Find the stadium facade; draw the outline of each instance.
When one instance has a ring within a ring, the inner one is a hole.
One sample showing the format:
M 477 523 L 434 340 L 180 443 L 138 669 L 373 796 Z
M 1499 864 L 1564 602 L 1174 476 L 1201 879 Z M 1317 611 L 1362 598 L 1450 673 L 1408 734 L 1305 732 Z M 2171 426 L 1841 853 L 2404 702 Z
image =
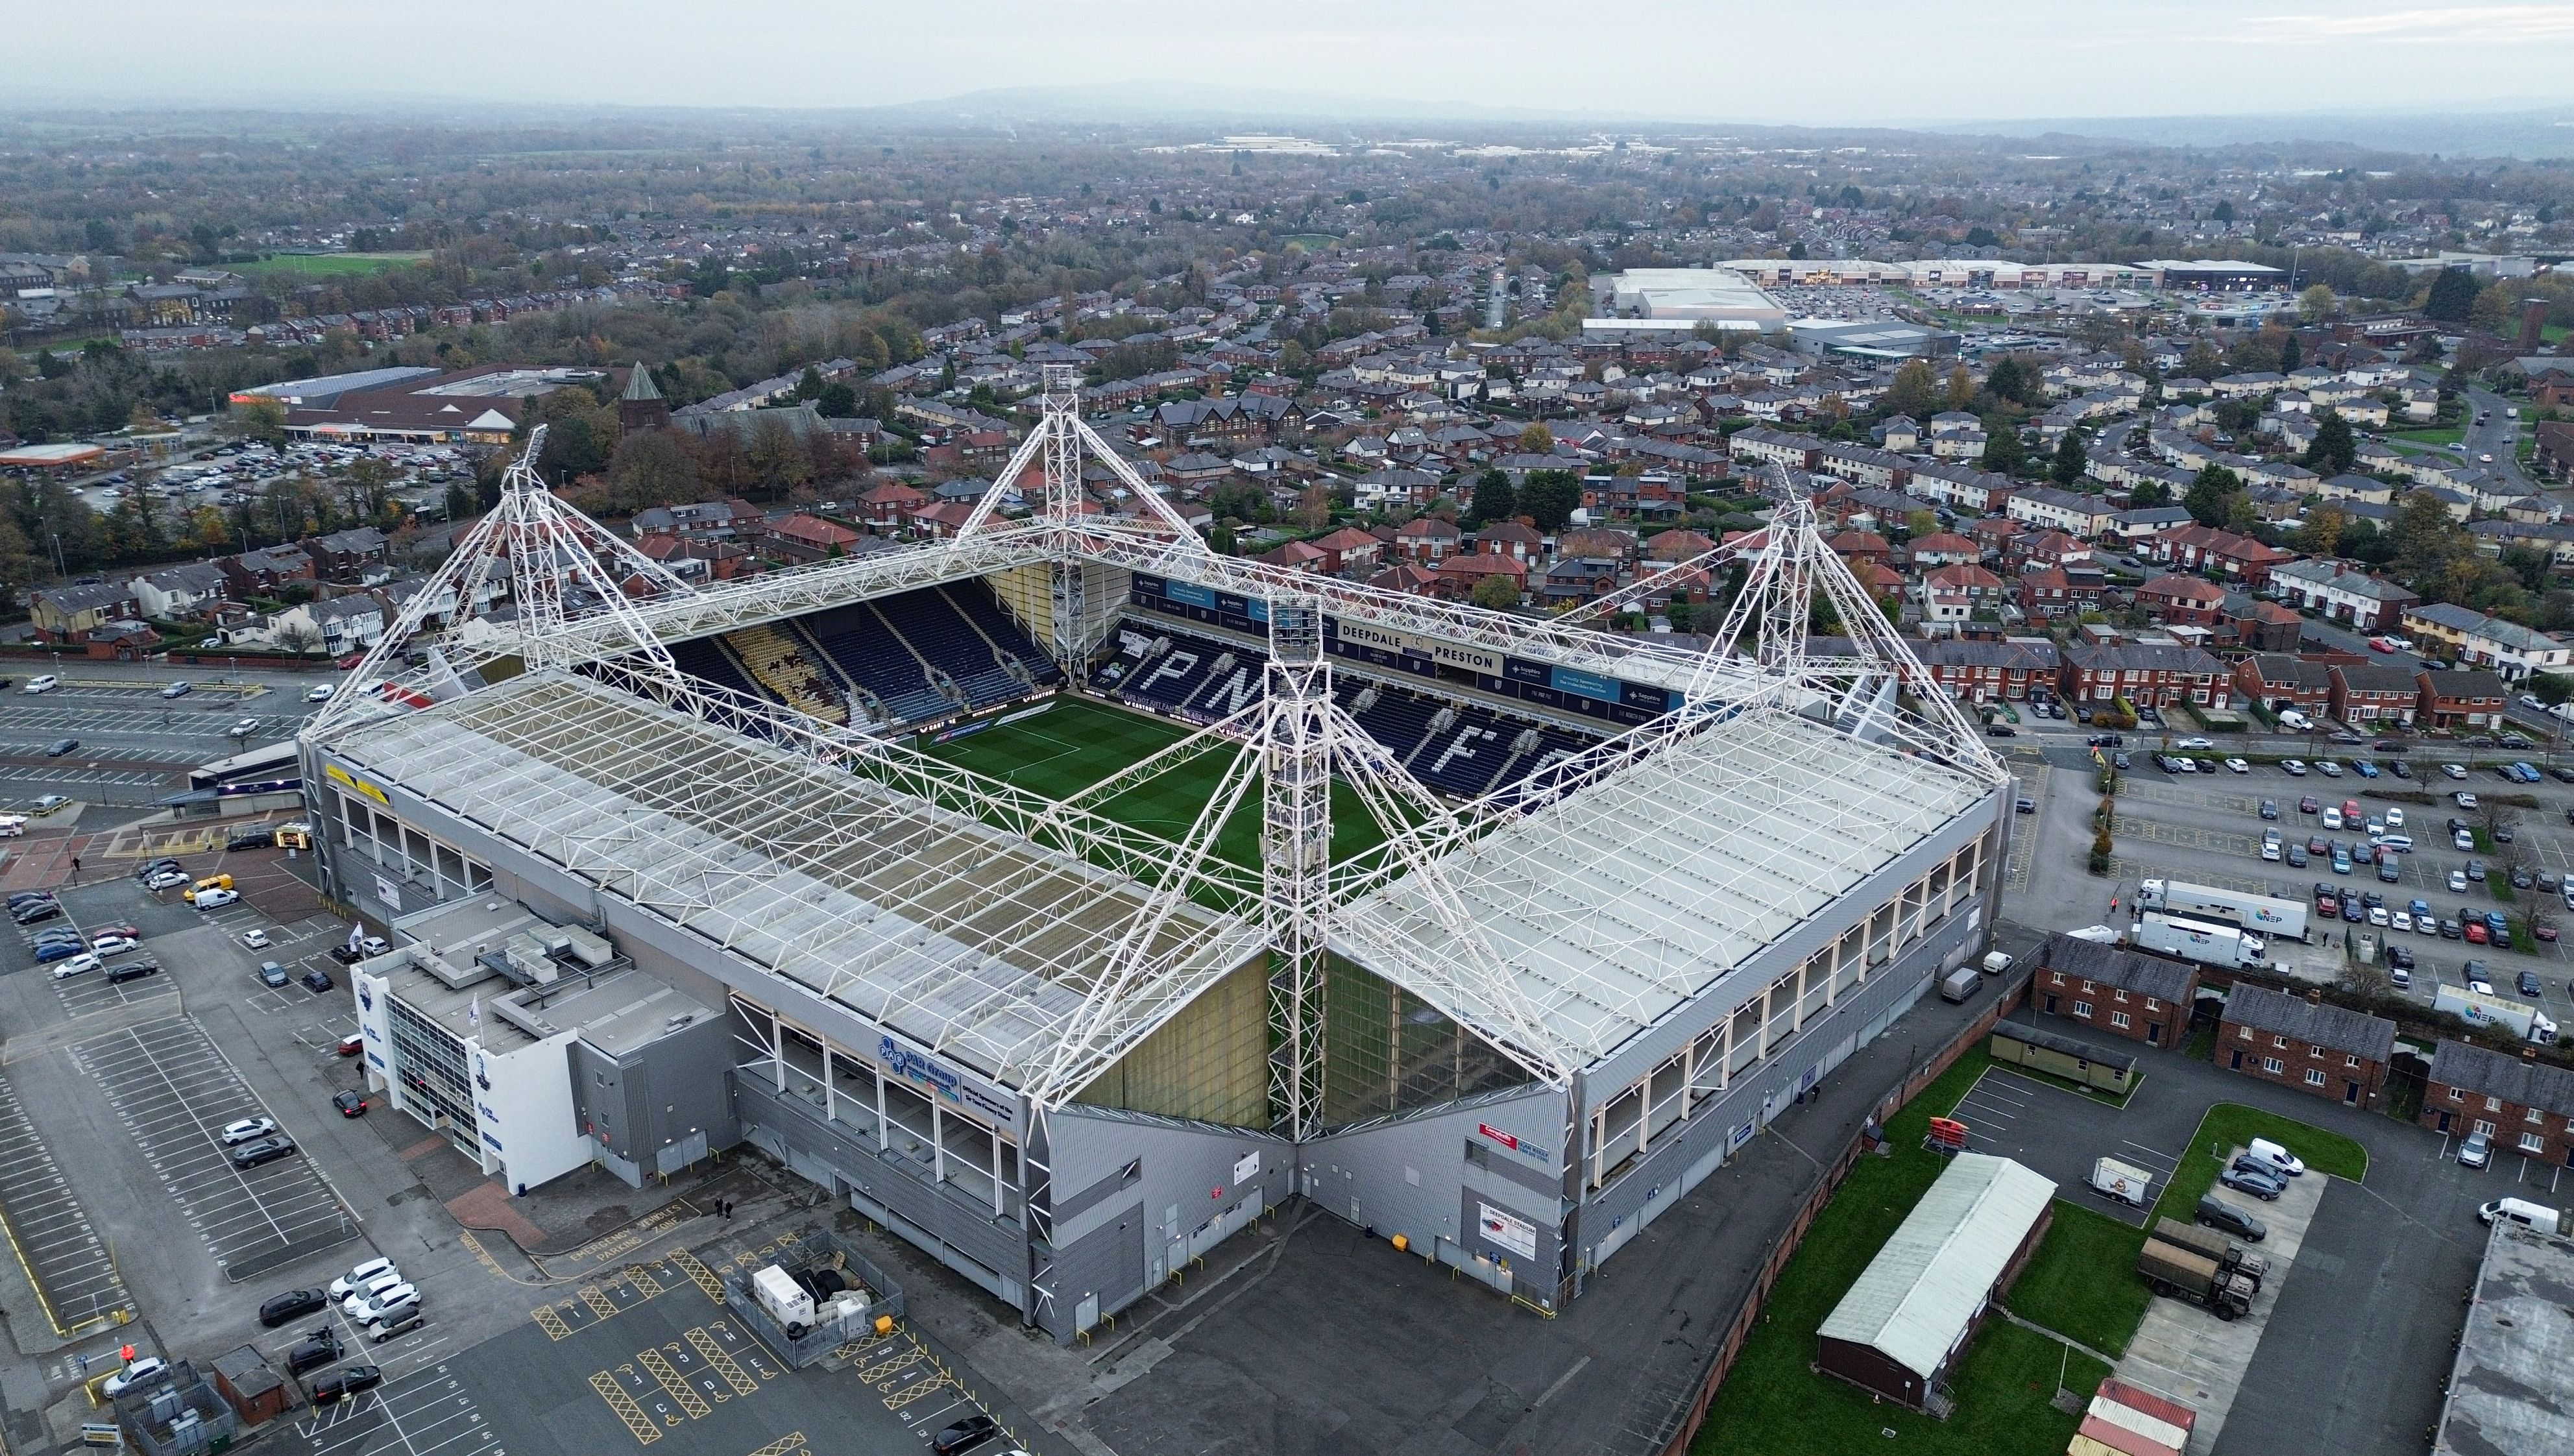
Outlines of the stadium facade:
M 1983 942 L 2004 858 L 2006 776 L 1814 531 L 1800 482 L 1781 475 L 1770 529 L 1681 568 L 1741 581 L 1718 654 L 1397 595 L 1213 555 L 1137 480 L 1129 489 L 1155 516 L 1110 518 L 1081 492 L 1084 458 L 1119 468 L 1053 381 L 1041 425 L 957 538 L 691 592 L 550 498 L 524 468 L 450 568 L 453 603 L 506 574 L 511 616 L 439 624 L 418 604 L 301 742 L 330 892 L 404 934 L 357 970 L 370 1079 L 515 1184 L 594 1162 L 636 1179 L 745 1140 L 910 1240 L 1062 1340 L 1089 1329 L 1265 1210 L 1296 1196 L 1547 1309 Z M 950 762 L 939 740 L 1021 731 L 1095 703 L 1170 723 L 1167 745 L 1081 789 L 1048 795 Z M 1156 833 L 1108 811 L 1140 785 L 1179 776 L 1204 788 L 1193 822 Z M 1806 624 L 1822 610 L 1853 634 L 1834 657 L 1810 656 Z M 997 510 L 1021 478 L 1047 482 L 1022 519 Z M 1257 853 L 1218 852 L 1237 821 L 1258 823 Z

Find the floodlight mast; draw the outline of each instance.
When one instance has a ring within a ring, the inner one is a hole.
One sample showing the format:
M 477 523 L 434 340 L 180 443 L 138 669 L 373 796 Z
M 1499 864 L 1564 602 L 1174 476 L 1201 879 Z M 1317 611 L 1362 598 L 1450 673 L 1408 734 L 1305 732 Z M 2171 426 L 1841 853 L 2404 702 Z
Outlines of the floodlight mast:
M 1322 649 L 1322 602 L 1313 596 L 1281 593 L 1268 599 L 1270 649 L 1262 736 L 1264 780 L 1262 878 L 1270 944 L 1271 1091 L 1273 1126 L 1299 1142 L 1320 1134 L 1323 1124 L 1323 1067 L 1325 950 L 1329 931 L 1332 832 L 1331 803 L 1335 722 L 1329 661 Z
M 461 643 L 469 634 L 505 637 L 528 671 L 576 665 L 590 657 L 568 647 L 566 625 L 596 613 L 617 618 L 644 671 L 675 686 L 681 677 L 666 649 L 645 624 L 628 590 L 631 584 L 651 596 L 685 594 L 693 589 L 619 536 L 550 493 L 536 467 L 549 427 L 536 426 L 521 455 L 504 470 L 500 500 L 405 607 L 303 733 L 306 738 L 359 712 L 381 708 L 387 700 L 365 690 L 384 680 L 432 615 L 443 619 L 442 638 Z M 510 585 L 516 622 L 501 627 L 474 618 L 496 574 L 504 572 Z M 424 703 L 462 686 L 442 655 L 430 681 L 410 696 Z M 484 650 L 485 660 L 511 654 Z

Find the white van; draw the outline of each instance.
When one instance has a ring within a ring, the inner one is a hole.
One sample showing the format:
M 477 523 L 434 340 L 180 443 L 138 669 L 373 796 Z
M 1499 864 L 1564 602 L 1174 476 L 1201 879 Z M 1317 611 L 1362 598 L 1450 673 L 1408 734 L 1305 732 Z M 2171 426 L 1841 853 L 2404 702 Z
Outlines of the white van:
M 2253 1138 L 2247 1145 L 2244 1156 L 2254 1159 L 2273 1169 L 2283 1177 L 2301 1176 L 2306 1169 L 2305 1164 L 2282 1145 L 2269 1139 Z
M 2507 1197 L 2482 1204 L 2478 1213 L 2480 1220 L 2488 1224 L 2503 1220 L 2551 1234 L 2558 1232 L 2563 1216 L 2554 1208 L 2523 1199 Z
M 59 687 L 60 680 L 57 675 L 47 674 L 30 678 L 21 690 L 26 694 L 41 694 L 53 691 Z
M 2279 726 L 2292 731 L 2301 732 L 2308 731 L 2312 727 L 2311 721 L 2301 714 L 2293 711 L 2286 711 L 2278 714 Z

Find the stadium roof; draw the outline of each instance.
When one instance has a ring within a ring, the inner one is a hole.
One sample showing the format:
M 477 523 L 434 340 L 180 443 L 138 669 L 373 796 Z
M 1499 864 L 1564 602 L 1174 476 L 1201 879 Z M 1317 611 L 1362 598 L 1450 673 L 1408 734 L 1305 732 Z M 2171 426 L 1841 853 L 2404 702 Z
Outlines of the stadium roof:
M 2011 1159 L 1959 1152 L 1817 1331 L 1819 1337 L 1869 1346 L 1927 1379 L 1933 1377 L 1985 1302 L 2018 1246 L 2045 1211 L 2056 1185 Z
M 327 737 L 331 751 L 739 957 L 835 1001 L 1006 1086 L 1026 1087 L 1059 1053 L 1118 936 L 1151 894 L 1142 882 L 768 742 L 558 671 L 525 676 L 416 713 L 354 725 Z M 1148 961 L 1160 968 L 1111 1000 L 1103 1017 L 1080 1023 L 1079 1035 L 1104 1047 L 1130 1045 L 1214 981 L 1261 953 L 1262 932 L 1244 921 L 1183 901 L 1161 930 Z
M 1532 1009 L 1552 1060 L 1571 1068 L 1595 1062 L 1673 1009 L 1706 991 L 1776 939 L 1992 792 L 1989 786 L 1958 772 L 1773 708 L 1748 710 L 1442 857 L 1438 867 Z M 1411 972 L 1452 963 L 1457 952 L 1418 876 L 1408 876 L 1346 906 L 1334 927 L 1335 948 L 1497 1040 L 1518 1041 L 1492 1011 L 1440 990 L 1449 977 Z

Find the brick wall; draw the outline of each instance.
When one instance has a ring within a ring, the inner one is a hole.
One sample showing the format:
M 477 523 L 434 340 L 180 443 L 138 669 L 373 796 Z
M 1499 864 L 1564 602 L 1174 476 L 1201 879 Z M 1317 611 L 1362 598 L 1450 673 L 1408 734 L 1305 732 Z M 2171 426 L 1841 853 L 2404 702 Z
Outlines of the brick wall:
M 2364 1106 L 2373 1105 L 2383 1081 L 2384 1065 L 2361 1057 L 2354 1067 L 2346 1053 L 2227 1021 L 2221 1021 L 2215 1051 L 2219 1066 L 2326 1099 Z M 2318 1071 L 2323 1076 L 2319 1085 L 2310 1075 Z M 2348 1089 L 2354 1081 L 2359 1088 L 2355 1096 Z

